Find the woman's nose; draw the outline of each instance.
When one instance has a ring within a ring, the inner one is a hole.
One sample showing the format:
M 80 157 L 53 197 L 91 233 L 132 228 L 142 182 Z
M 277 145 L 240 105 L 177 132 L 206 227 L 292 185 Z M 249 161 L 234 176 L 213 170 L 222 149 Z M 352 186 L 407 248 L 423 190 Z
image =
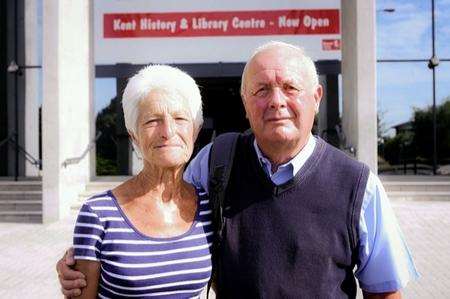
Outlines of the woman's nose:
M 161 137 L 168 140 L 168 139 L 172 138 L 175 133 L 175 121 L 172 119 L 167 118 L 165 119 L 164 119 L 161 130 Z

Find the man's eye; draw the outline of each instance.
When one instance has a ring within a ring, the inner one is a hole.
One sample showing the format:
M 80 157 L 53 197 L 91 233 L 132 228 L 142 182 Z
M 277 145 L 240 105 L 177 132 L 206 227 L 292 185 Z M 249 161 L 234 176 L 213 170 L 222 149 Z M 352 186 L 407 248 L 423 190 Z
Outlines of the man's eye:
M 284 84 L 284 88 L 286 91 L 293 92 L 298 92 L 301 90 L 297 87 L 293 85 L 287 84 L 285 86 Z
M 178 121 L 187 121 L 189 120 L 185 117 L 176 117 L 175 120 Z
M 262 87 L 258 89 L 252 94 L 255 96 L 263 96 L 267 95 L 267 94 L 269 90 L 269 88 L 267 87 Z

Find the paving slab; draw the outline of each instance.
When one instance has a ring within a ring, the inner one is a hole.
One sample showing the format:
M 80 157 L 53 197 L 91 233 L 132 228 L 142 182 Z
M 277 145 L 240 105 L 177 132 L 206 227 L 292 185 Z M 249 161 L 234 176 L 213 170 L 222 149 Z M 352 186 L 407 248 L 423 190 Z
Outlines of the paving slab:
M 58 222 L 50 224 L 22 224 L 0 223 L 0 298 L 62 298 L 57 280 L 55 265 L 57 260 L 71 243 L 75 213 L 72 216 Z M 450 202 L 429 201 L 425 202 L 417 201 L 393 201 L 392 204 L 421 276 L 418 280 L 410 283 L 403 292 L 404 298 L 418 299 L 427 298 L 450 299 Z

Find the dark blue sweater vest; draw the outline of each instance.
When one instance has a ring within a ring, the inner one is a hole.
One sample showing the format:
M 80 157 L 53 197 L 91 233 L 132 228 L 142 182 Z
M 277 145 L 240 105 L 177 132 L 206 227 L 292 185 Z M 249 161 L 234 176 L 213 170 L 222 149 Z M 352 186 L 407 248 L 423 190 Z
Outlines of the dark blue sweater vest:
M 358 226 L 362 201 L 369 173 L 369 168 L 329 145 L 319 138 L 311 156 L 293 179 L 280 186 L 274 185 L 259 164 L 253 145 L 254 135 L 241 135 L 238 141 L 234 163 L 224 207 L 225 224 L 218 262 L 218 298 L 354 298 L 356 294 L 356 285 L 353 270 L 358 258 Z

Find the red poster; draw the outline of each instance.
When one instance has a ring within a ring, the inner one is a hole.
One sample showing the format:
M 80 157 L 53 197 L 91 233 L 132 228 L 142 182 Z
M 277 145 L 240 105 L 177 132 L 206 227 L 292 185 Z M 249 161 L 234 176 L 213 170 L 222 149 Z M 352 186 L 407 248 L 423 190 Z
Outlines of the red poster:
M 104 32 L 104 38 L 175 37 L 218 36 L 272 35 L 304 35 L 327 34 L 340 34 L 339 9 L 318 9 L 316 10 L 287 10 L 253 11 L 194 12 L 172 13 L 126 13 L 104 14 L 103 18 Z
M 339 50 L 341 49 L 341 40 L 339 39 L 326 39 L 322 40 L 322 50 L 326 51 Z

